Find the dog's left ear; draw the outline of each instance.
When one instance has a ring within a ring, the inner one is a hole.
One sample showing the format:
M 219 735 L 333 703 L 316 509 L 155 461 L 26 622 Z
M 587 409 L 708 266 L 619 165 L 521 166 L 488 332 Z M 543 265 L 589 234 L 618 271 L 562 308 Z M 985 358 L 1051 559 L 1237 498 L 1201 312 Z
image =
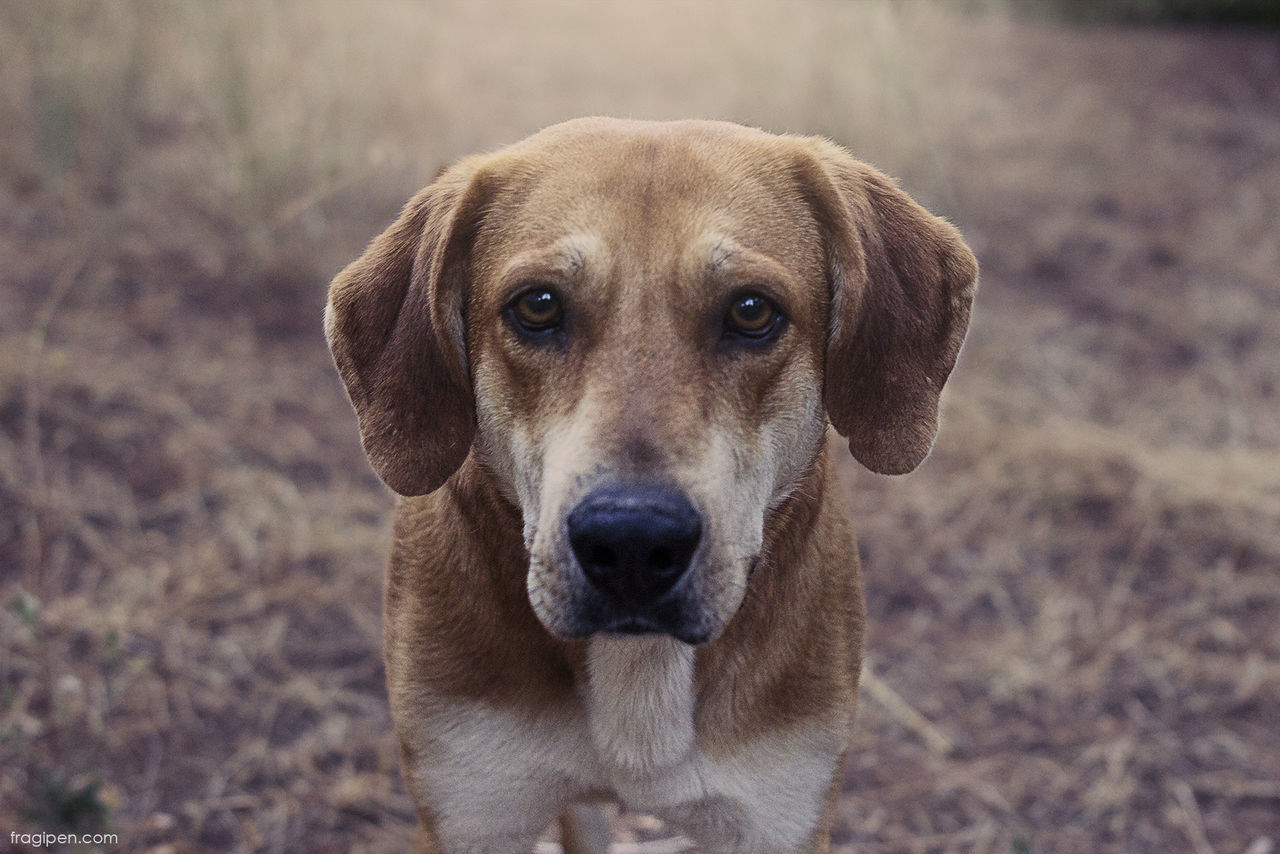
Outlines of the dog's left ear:
M 831 423 L 848 439 L 852 455 L 868 468 L 884 475 L 912 471 L 930 452 L 937 431 L 939 394 L 957 359 L 967 327 L 978 276 L 977 261 L 953 225 L 929 213 L 898 188 L 893 180 L 824 139 L 807 140 L 812 159 L 803 170 L 805 183 L 825 240 L 831 291 L 831 309 L 823 396 Z

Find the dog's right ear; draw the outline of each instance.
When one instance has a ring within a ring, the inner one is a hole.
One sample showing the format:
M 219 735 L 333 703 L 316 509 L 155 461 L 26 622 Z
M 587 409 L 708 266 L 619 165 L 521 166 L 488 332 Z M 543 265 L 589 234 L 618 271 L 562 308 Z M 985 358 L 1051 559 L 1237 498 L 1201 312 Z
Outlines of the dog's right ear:
M 463 316 L 470 246 L 483 193 L 473 161 L 462 161 L 412 198 L 395 222 L 331 282 L 325 316 L 326 336 L 335 362 L 357 414 L 363 446 L 377 474 L 396 492 L 407 496 L 424 494 L 439 488 L 466 458 L 473 438 L 475 414 L 465 348 Z

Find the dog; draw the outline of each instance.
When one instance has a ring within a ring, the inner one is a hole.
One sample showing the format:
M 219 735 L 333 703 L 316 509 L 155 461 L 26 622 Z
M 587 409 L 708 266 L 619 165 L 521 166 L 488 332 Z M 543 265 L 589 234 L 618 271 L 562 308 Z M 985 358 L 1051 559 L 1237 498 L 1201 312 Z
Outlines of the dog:
M 591 117 L 554 125 L 512 146 L 459 161 L 408 202 L 399 218 L 332 281 L 325 316 L 327 338 L 373 468 L 399 498 L 385 592 L 385 670 L 406 785 L 418 809 L 417 852 L 528 852 L 558 816 L 569 854 L 601 849 L 599 818 L 575 805 L 608 800 L 661 817 L 711 852 L 826 852 L 856 705 L 865 629 L 858 551 L 832 475 L 829 422 L 863 466 L 886 475 L 912 471 L 929 452 L 936 434 L 939 395 L 961 349 L 977 281 L 977 261 L 954 227 L 917 205 L 891 179 L 823 138 L 776 135 L 722 122 L 652 123 Z

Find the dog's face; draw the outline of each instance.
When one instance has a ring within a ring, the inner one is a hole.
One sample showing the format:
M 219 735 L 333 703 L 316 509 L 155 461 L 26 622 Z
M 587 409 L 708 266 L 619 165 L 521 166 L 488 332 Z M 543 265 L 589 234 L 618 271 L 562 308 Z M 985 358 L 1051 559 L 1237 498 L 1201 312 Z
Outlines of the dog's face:
M 823 252 L 815 222 L 785 176 L 722 162 L 682 139 L 594 139 L 574 152 L 601 166 L 587 170 L 566 157 L 533 155 L 537 167 L 502 216 L 477 236 L 466 327 L 477 418 L 475 450 L 521 507 L 530 559 L 528 589 L 535 612 L 552 633 L 572 637 L 607 632 L 666 632 L 692 643 L 714 637 L 737 609 L 762 538 L 765 512 L 785 496 L 816 456 L 827 422 L 820 395 L 828 308 Z
M 742 602 L 768 518 L 816 463 L 829 416 L 863 462 L 879 471 L 908 471 L 927 453 L 936 425 L 937 393 L 954 363 L 967 318 L 977 267 L 952 228 L 924 212 L 878 174 L 823 141 L 778 137 L 723 124 L 658 125 L 591 120 L 557 126 L 503 152 L 462 162 L 413 201 L 398 222 L 334 282 L 327 322 L 331 345 L 360 417 L 365 446 L 384 480 L 406 495 L 434 489 L 471 453 L 523 513 L 530 602 L 544 625 L 557 636 L 661 632 L 693 644 L 717 637 Z

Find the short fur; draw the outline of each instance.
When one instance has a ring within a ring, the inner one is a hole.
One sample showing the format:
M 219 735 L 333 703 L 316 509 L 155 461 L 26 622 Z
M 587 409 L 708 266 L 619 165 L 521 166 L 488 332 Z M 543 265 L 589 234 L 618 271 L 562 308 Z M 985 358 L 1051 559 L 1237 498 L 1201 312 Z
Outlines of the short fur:
M 909 472 L 928 454 L 937 430 L 938 396 L 958 356 L 976 283 L 977 263 L 954 228 L 917 206 L 891 180 L 824 139 L 772 135 L 726 123 L 585 119 L 554 126 L 508 149 L 460 161 L 410 202 L 398 220 L 332 282 L 326 331 L 374 469 L 400 495 L 386 594 L 385 635 L 388 687 L 408 786 L 420 813 L 420 852 L 529 851 L 543 829 L 574 803 L 607 798 L 661 816 L 691 834 L 707 852 L 825 852 L 856 703 L 863 639 L 863 605 L 856 547 L 832 479 L 826 434 L 828 418 L 864 466 L 883 473 Z M 703 534 L 673 611 L 695 644 L 664 635 L 618 636 L 590 632 L 591 590 L 566 540 L 565 517 L 593 487 L 638 482 L 662 484 L 685 495 L 701 516 Z M 725 307 L 743 289 L 764 293 L 781 308 L 786 324 L 768 346 L 739 346 L 721 334 Z M 563 333 L 535 346 L 512 329 L 505 308 L 529 284 L 554 287 L 565 305 Z M 589 851 L 600 831 L 571 820 L 563 835 L 567 851 Z

